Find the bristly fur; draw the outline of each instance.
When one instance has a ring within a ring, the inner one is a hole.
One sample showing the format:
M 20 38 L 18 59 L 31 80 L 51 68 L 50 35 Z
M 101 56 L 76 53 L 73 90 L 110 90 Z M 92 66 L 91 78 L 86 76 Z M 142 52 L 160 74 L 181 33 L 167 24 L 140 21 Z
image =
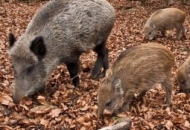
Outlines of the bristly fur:
M 129 106 L 132 99 L 137 96 L 141 97 L 142 96 L 157 83 L 161 83 L 166 90 L 166 101 L 169 106 L 171 103 L 171 95 L 172 87 L 171 74 L 171 70 L 175 63 L 174 56 L 171 51 L 162 45 L 154 43 L 150 43 L 132 47 L 121 53 L 120 55 L 111 67 L 107 72 L 106 77 L 102 81 L 99 87 L 98 94 L 98 109 L 100 117 L 103 113 L 104 109 L 108 109 L 112 113 L 116 113 L 119 111 L 124 111 L 129 109 Z M 105 105 L 109 103 L 109 107 Z M 115 85 L 114 82 L 118 82 Z
M 102 55 L 98 54 L 98 59 L 95 65 L 93 73 L 95 78 L 97 77 L 99 70 L 99 66 L 103 66 L 105 71 L 107 70 L 108 66 L 108 51 L 106 47 L 106 41 L 113 26 L 115 21 L 115 10 L 107 0 L 52 0 L 43 5 L 39 11 L 35 14 L 33 18 L 30 22 L 25 32 L 14 44 L 10 49 L 9 53 L 11 57 L 13 65 L 15 69 L 15 82 L 13 96 L 13 100 L 18 103 L 23 96 L 30 95 L 30 92 L 34 93 L 37 90 L 43 86 L 44 82 L 54 69 L 60 64 L 65 63 L 67 67 L 72 78 L 76 76 L 78 72 L 78 64 L 81 53 L 87 52 L 93 48 L 97 53 L 101 53 Z M 39 42 L 39 46 L 32 46 L 32 52 L 30 46 L 34 40 L 40 36 L 42 42 Z M 79 80 L 78 76 L 73 79 L 73 84 L 78 87 L 79 84 Z M 44 48 L 39 49 L 39 47 L 43 47 L 44 42 Z M 99 50 L 101 52 L 98 52 L 95 50 Z M 15 59 L 19 59 L 18 61 Z
M 163 9 L 160 9 L 153 13 L 147 21 L 144 27 L 145 38 L 151 40 L 153 39 L 156 34 L 157 31 L 161 31 L 162 35 L 165 36 L 165 31 L 171 29 L 176 28 L 177 30 L 176 39 L 179 40 L 179 35 L 181 31 L 183 35 L 184 40 L 185 38 L 186 40 L 185 32 L 185 28 L 184 30 L 183 24 L 185 20 L 186 15 L 185 12 L 179 9 L 175 8 L 167 8 Z

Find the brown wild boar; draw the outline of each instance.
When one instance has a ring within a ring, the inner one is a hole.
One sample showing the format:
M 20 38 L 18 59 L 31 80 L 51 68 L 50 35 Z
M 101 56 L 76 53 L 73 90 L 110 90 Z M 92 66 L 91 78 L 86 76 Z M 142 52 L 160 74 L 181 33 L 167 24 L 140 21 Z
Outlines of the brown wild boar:
M 86 52 L 93 50 L 97 53 L 97 59 L 93 68 L 91 76 L 93 79 L 101 77 L 104 77 L 105 73 L 108 68 L 108 50 L 106 46 L 106 42 L 110 32 L 114 24 L 115 20 L 115 10 L 107 0 L 53 0 L 48 2 L 35 14 L 33 18 L 30 22 L 24 34 L 16 41 L 16 40 L 13 34 L 9 34 L 9 39 L 10 49 L 9 53 L 13 64 L 15 78 L 14 82 L 13 97 L 13 101 L 18 104 L 23 96 L 29 96 L 40 90 L 44 88 L 45 81 L 55 68 L 60 64 L 65 63 L 72 79 L 74 86 L 79 86 L 79 75 L 78 77 L 79 59 L 81 53 Z M 100 71 L 102 67 L 104 69 Z
M 181 92 L 189 93 L 190 91 L 190 55 L 185 62 L 178 68 L 177 77 L 177 79 L 180 91 Z
M 171 70 L 175 63 L 174 57 L 171 51 L 162 45 L 155 43 L 149 43 L 141 45 L 132 47 L 121 53 L 120 55 L 111 67 L 106 73 L 106 77 L 102 80 L 98 92 L 98 113 L 101 117 L 105 109 L 109 110 L 112 113 L 116 113 L 121 111 L 125 111 L 129 109 L 129 105 L 133 98 L 137 97 L 141 97 L 150 89 L 157 83 L 161 83 L 161 85 L 165 88 L 166 94 L 166 102 L 169 107 L 171 104 L 172 78 L 171 80 Z
M 183 11 L 176 8 L 166 8 L 164 9 L 160 9 L 153 13 L 147 21 L 145 25 L 143 31 L 144 29 L 145 38 L 151 40 L 153 40 L 158 30 L 159 31 L 160 31 L 163 36 L 165 36 L 165 31 L 171 29 L 176 28 L 177 32 L 176 35 L 176 39 L 179 40 L 179 36 L 181 31 L 182 33 L 183 39 L 186 39 L 185 30 L 183 24 L 185 20 L 186 15 Z
M 183 4 L 187 4 L 188 2 L 188 0 L 181 0 L 182 5 Z

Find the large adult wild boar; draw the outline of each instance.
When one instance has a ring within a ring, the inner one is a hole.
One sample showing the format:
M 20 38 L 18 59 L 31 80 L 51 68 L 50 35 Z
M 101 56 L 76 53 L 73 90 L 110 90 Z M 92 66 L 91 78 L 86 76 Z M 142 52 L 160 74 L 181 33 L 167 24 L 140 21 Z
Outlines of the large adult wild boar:
M 180 91 L 182 92 L 189 93 L 190 91 L 190 55 L 185 62 L 179 67 L 177 74 L 177 79 L 179 86 Z
M 79 78 L 77 74 L 79 66 L 78 64 L 81 53 L 88 52 L 91 48 L 98 54 L 97 59 L 94 68 L 93 68 L 91 77 L 94 78 L 103 77 L 105 73 L 108 68 L 108 50 L 106 47 L 106 41 L 111 30 L 114 24 L 115 18 L 115 11 L 114 9 L 107 0 L 53 0 L 44 5 L 34 16 L 27 28 L 24 34 L 16 41 L 16 40 L 13 34 L 10 34 L 9 38 L 10 50 L 10 54 L 12 62 L 14 68 L 15 76 L 13 94 L 13 100 L 16 104 L 20 101 L 23 96 L 28 96 L 33 94 L 37 91 L 44 88 L 44 83 L 53 70 L 61 63 L 65 63 L 72 79 L 73 84 L 78 87 L 79 83 Z M 103 66 L 102 74 L 99 72 Z
M 171 70 L 175 63 L 174 57 L 170 50 L 162 45 L 154 43 L 148 43 L 150 44 L 145 44 L 137 46 L 132 47 L 121 53 L 119 57 L 107 72 L 105 77 L 102 81 L 99 88 L 98 93 L 98 113 L 101 117 L 105 109 L 109 110 L 111 113 L 115 113 L 128 110 L 131 102 L 135 97 L 141 97 L 150 89 L 157 83 L 161 83 L 161 85 L 165 88 L 166 94 L 166 102 L 169 107 L 171 103 L 172 80 L 171 77 Z
M 185 20 L 186 15 L 183 11 L 176 8 L 166 8 L 164 9 L 160 9 L 153 13 L 147 21 L 144 27 L 145 38 L 150 40 L 154 39 L 155 35 L 156 35 L 157 31 L 161 31 L 161 33 L 164 37 L 165 35 L 165 31 L 171 29 L 176 28 L 177 32 L 176 35 L 176 39 L 179 40 L 179 36 L 181 31 L 182 33 L 183 39 L 186 39 L 185 33 L 185 29 L 183 25 L 183 24 Z

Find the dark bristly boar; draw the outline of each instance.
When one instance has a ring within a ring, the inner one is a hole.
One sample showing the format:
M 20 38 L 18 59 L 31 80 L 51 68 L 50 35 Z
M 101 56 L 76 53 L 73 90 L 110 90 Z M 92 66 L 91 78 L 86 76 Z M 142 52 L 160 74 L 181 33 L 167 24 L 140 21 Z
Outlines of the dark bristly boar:
M 105 73 L 108 68 L 108 50 L 106 46 L 106 41 L 110 33 L 115 21 L 115 10 L 107 0 L 52 0 L 43 6 L 34 16 L 34 17 L 29 24 L 24 34 L 16 41 L 16 40 L 13 34 L 9 35 L 10 52 L 8 53 L 10 54 L 15 74 L 14 86 L 13 93 L 13 101 L 18 104 L 22 97 L 31 95 L 40 90 L 44 88 L 44 83 L 48 77 L 56 67 L 60 64 L 65 63 L 72 79 L 73 84 L 78 87 L 79 83 L 79 78 L 77 74 L 78 72 L 79 64 L 78 64 L 81 53 L 87 52 L 92 48 L 97 54 L 97 59 L 94 67 L 92 71 L 91 77 L 95 79 L 95 78 L 104 77 Z M 101 68 L 103 68 L 102 72 L 100 73 Z
M 99 116 L 103 116 L 104 108 L 115 114 L 122 111 L 127 111 L 132 100 L 136 97 L 141 97 L 145 95 L 146 91 L 152 88 L 155 84 L 159 83 L 165 88 L 166 94 L 166 102 L 169 107 L 171 104 L 171 95 L 172 87 L 171 70 L 175 63 L 174 57 L 171 51 L 162 45 L 155 43 L 150 43 L 132 47 L 121 53 L 119 57 L 111 67 L 106 73 L 106 77 L 102 80 L 98 92 L 98 112 Z
M 158 30 L 159 31 L 160 31 L 163 36 L 165 36 L 165 31 L 171 29 L 176 28 L 177 32 L 176 35 L 176 39 L 179 40 L 179 36 L 182 31 L 183 40 L 184 39 L 186 39 L 185 30 L 183 24 L 185 20 L 186 15 L 183 11 L 176 8 L 167 8 L 163 9 L 160 9 L 153 13 L 147 21 L 144 27 L 144 31 L 145 37 L 146 39 L 153 40 Z
M 177 74 L 177 79 L 179 86 L 180 92 L 182 92 L 189 93 L 190 91 L 190 55 L 185 62 L 179 67 Z

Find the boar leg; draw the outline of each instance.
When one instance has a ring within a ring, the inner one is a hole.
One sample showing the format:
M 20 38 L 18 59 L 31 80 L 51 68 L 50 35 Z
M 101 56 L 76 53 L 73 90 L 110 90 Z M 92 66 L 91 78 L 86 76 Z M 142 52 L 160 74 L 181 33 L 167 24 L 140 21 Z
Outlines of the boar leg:
M 100 73 L 99 78 L 101 78 L 105 77 L 106 71 L 108 68 L 109 67 L 108 62 L 108 50 L 105 46 L 103 53 L 103 59 L 102 57 L 103 61 L 102 60 L 103 64 L 103 70 L 101 74 Z
M 171 81 L 170 80 L 170 79 L 166 80 L 165 81 L 161 83 L 164 88 L 165 86 L 166 96 L 166 102 L 168 106 L 170 106 L 172 102 L 171 99 L 172 85 Z
M 73 62 L 66 64 L 68 70 L 70 74 L 70 76 L 72 80 L 72 82 L 75 87 L 79 86 L 79 78 L 77 74 L 78 74 L 78 67 L 79 69 L 78 61 L 74 62 Z
M 163 2 L 163 6 L 166 7 L 169 5 L 169 0 L 162 0 Z
M 106 71 L 108 68 L 108 50 L 105 46 L 105 41 L 103 42 L 94 49 L 94 50 L 97 54 L 97 56 L 98 54 L 97 59 L 95 63 L 94 67 L 92 71 L 91 78 L 94 79 L 98 78 L 98 77 L 100 78 L 105 76 Z M 102 66 L 103 68 L 103 70 L 101 74 L 99 74 L 99 73 L 101 69 Z
M 165 36 L 165 30 L 161 30 L 161 33 L 164 38 Z
M 185 29 L 182 24 L 182 37 L 185 41 L 187 39 L 185 33 Z
M 183 39 L 186 39 L 185 32 L 185 30 L 182 24 L 177 24 L 176 27 L 177 32 L 176 35 L 176 39 L 179 40 L 179 37 L 181 30 L 182 32 Z

